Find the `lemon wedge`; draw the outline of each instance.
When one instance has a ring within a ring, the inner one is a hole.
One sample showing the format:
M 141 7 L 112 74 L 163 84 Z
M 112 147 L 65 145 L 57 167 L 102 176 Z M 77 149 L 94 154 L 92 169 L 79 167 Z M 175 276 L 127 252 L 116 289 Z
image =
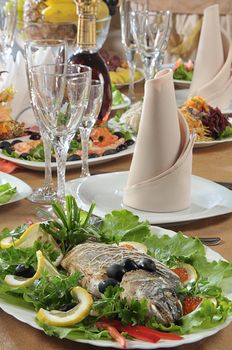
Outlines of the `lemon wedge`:
M 50 276 L 57 276 L 60 274 L 53 264 L 51 263 L 45 258 L 40 250 L 39 249 L 36 253 L 37 263 L 37 268 L 35 273 L 32 277 L 28 278 L 18 276 L 14 275 L 6 275 L 4 280 L 5 282 L 6 283 L 12 287 L 17 288 L 21 288 L 29 286 L 33 284 L 35 280 L 38 280 L 41 276 L 44 271 L 47 271 Z
M 28 247 L 32 246 L 35 241 L 41 239 L 41 238 L 44 234 L 44 232 L 40 229 L 40 225 L 39 223 L 35 223 L 28 227 L 24 232 L 19 238 L 15 240 L 12 236 L 5 237 L 5 238 L 1 240 L 0 244 L 2 249 L 9 248 L 13 246 L 16 247 L 20 245 L 21 248 Z
M 17 239 L 16 240 L 11 236 L 6 237 L 0 241 L 0 245 L 1 249 L 5 249 L 9 248 L 13 246 L 16 248 L 25 248 L 32 247 L 35 241 L 40 241 L 44 243 L 48 242 L 52 244 L 54 246 L 54 250 L 58 251 L 58 255 L 55 261 L 53 262 L 55 266 L 59 265 L 63 257 L 63 255 L 59 247 L 55 241 L 52 236 L 43 231 L 39 223 L 34 223 L 26 229 L 22 235 Z
M 79 301 L 77 305 L 71 309 L 65 312 L 57 310 L 48 311 L 42 308 L 38 311 L 37 316 L 38 320 L 49 325 L 60 326 L 70 326 L 82 321 L 86 317 L 87 317 L 93 304 L 93 300 L 90 294 L 84 289 L 78 286 L 71 290 L 71 294 L 74 300 Z
M 123 241 L 119 243 L 119 246 L 132 250 L 135 250 L 141 253 L 147 254 L 145 253 L 147 253 L 147 249 L 146 245 L 143 244 L 138 242 L 132 241 Z

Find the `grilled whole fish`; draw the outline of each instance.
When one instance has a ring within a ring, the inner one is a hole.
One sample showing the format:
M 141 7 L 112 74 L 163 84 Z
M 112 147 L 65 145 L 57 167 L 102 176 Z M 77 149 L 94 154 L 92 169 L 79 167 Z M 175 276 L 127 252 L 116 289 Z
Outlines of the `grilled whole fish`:
M 123 289 L 122 297 L 128 300 L 135 299 L 146 299 L 148 302 L 149 316 L 155 316 L 158 322 L 168 325 L 178 320 L 182 315 L 182 305 L 176 295 L 175 290 L 180 284 L 180 278 L 164 265 L 155 259 L 145 254 L 132 250 L 127 249 L 120 246 L 114 246 L 96 242 L 81 244 L 72 249 L 64 258 L 61 264 L 70 274 L 78 270 L 83 273 L 82 286 L 88 290 L 93 296 L 97 298 L 101 296 L 98 287 L 100 281 L 107 279 L 106 269 L 114 263 L 119 264 L 128 257 L 138 263 L 142 258 L 149 258 L 155 262 L 156 268 L 156 272 L 150 272 L 140 269 L 125 273 L 121 282 Z

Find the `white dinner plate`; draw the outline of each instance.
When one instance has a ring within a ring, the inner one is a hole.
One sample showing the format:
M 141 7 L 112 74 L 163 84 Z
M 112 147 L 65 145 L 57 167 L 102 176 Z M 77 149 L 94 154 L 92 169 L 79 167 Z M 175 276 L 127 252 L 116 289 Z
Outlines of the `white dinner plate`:
M 1 148 L 0 151 L 0 158 L 6 160 L 10 161 L 16 164 L 25 168 L 34 170 L 39 171 L 44 171 L 45 167 L 45 162 L 39 162 L 20 159 L 15 158 L 7 156 L 3 154 Z M 134 149 L 134 145 L 132 145 L 127 148 L 127 149 L 111 155 L 102 156 L 95 158 L 90 158 L 88 162 L 89 162 L 89 165 L 92 165 L 104 163 L 127 155 L 133 154 Z M 67 161 L 66 164 L 66 169 L 71 169 L 80 168 L 82 164 L 81 160 L 76 160 L 78 161 Z M 56 170 L 57 164 L 56 162 L 52 162 L 51 165 L 52 170 Z M 28 140 L 28 137 L 20 137 L 22 138 L 18 138 L 16 139 Z
M 130 106 L 131 102 L 130 98 L 124 94 L 121 94 L 123 98 L 124 102 L 124 103 L 116 105 L 112 105 L 111 111 L 112 110 L 116 110 L 125 108 L 129 106 Z
M 31 194 L 32 190 L 31 187 L 21 180 L 16 177 L 13 176 L 2 172 L 0 172 L 0 185 L 2 185 L 6 183 L 10 183 L 12 187 L 16 187 L 17 192 L 16 193 L 14 196 L 12 196 L 11 200 L 6 203 L 2 204 L 0 204 L 0 206 L 12 203 L 20 200 L 27 197 Z
M 224 324 L 209 330 L 203 330 L 194 334 L 184 335 L 182 340 L 161 340 L 157 343 L 149 343 L 141 341 L 135 340 L 127 340 L 127 349 L 151 349 L 170 348 L 199 341 L 214 334 L 227 327 L 232 321 L 232 317 L 229 317 Z M 0 298 L 0 306 L 7 314 L 11 315 L 20 321 L 29 325 L 34 328 L 41 330 L 35 320 L 35 312 L 18 305 L 7 302 Z M 89 344 L 100 347 L 108 347 L 121 348 L 117 343 L 112 341 L 75 339 L 70 339 L 76 342 Z M 224 260 L 222 256 L 215 252 L 210 248 L 206 247 L 206 256 L 209 261 L 213 261 Z M 155 233 L 160 236 L 165 235 L 173 236 L 175 232 L 165 229 L 158 227 L 152 227 L 151 230 Z M 225 293 L 225 296 L 232 300 L 232 292 L 228 293 Z
M 224 214 L 232 212 L 232 192 L 226 188 L 211 181 L 197 176 L 192 176 L 191 201 L 190 208 L 178 212 L 162 213 L 155 213 L 144 211 L 134 209 L 123 204 L 122 200 L 123 194 L 123 189 L 125 188 L 128 175 L 128 172 L 117 172 L 113 173 L 102 174 L 82 179 L 73 180 L 68 182 L 66 190 L 76 198 L 78 204 L 83 210 L 88 210 L 93 201 L 96 205 L 94 210 L 94 214 L 100 217 L 104 217 L 106 213 L 116 210 L 127 209 L 137 215 L 143 220 L 147 220 L 152 224 L 176 223 L 201 219 Z

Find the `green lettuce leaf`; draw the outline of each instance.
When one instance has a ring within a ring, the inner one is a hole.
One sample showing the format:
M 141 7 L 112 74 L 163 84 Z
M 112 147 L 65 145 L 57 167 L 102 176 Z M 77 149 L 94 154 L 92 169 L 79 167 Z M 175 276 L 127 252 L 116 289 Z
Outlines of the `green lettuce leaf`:
M 140 222 L 139 217 L 126 210 L 122 210 L 118 211 L 114 210 L 109 214 L 106 215 L 101 224 L 100 229 L 102 240 L 107 243 L 118 243 L 121 241 L 133 241 L 142 242 L 147 239 L 150 235 L 150 226 L 148 221 Z
M 187 258 L 191 257 L 195 255 L 205 255 L 205 250 L 203 245 L 199 239 L 186 237 L 180 232 L 172 237 L 165 235 L 160 237 L 153 235 L 147 239 L 146 239 L 145 243 L 148 248 L 150 255 L 154 257 L 158 260 L 166 264 L 172 261 L 173 257 L 177 260 L 180 258 Z

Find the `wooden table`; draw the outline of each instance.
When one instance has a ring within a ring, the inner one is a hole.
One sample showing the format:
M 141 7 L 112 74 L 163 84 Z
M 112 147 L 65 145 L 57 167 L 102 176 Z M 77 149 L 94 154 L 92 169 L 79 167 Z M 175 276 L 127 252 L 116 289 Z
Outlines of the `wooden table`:
M 36 330 L 16 320 L 2 311 L 0 311 L 0 350 L 81 350 L 89 350 L 100 349 L 93 346 L 86 345 L 65 340 L 61 340 L 51 337 L 46 336 L 43 332 Z M 225 143 L 216 146 L 199 149 L 194 149 L 193 156 L 193 174 L 217 181 L 224 181 L 228 182 L 232 181 L 232 143 Z M 188 235 L 197 236 L 209 236 L 220 235 L 224 243 L 213 248 L 228 260 L 232 260 L 232 214 L 228 214 L 221 216 L 178 225 L 166 225 L 166 227 L 175 231 L 181 231 Z M 38 205 L 31 203 L 25 199 L 10 205 L 1 207 L 0 212 L 0 229 L 7 227 L 12 228 L 24 222 L 28 217 L 37 222 L 38 220 L 35 216 L 35 209 Z M 232 325 L 217 334 L 209 338 L 196 343 L 176 348 L 180 350 L 230 350 L 232 338 Z M 91 167 L 92 172 L 97 173 L 129 170 L 131 156 L 126 156 L 119 159 L 111 161 L 107 163 L 96 165 Z M 25 181 L 33 188 L 40 186 L 43 182 L 43 173 L 21 168 L 17 168 L 13 175 Z M 78 178 L 80 173 L 79 169 L 67 171 L 67 180 Z M 137 87 L 139 96 L 141 93 L 141 87 Z

